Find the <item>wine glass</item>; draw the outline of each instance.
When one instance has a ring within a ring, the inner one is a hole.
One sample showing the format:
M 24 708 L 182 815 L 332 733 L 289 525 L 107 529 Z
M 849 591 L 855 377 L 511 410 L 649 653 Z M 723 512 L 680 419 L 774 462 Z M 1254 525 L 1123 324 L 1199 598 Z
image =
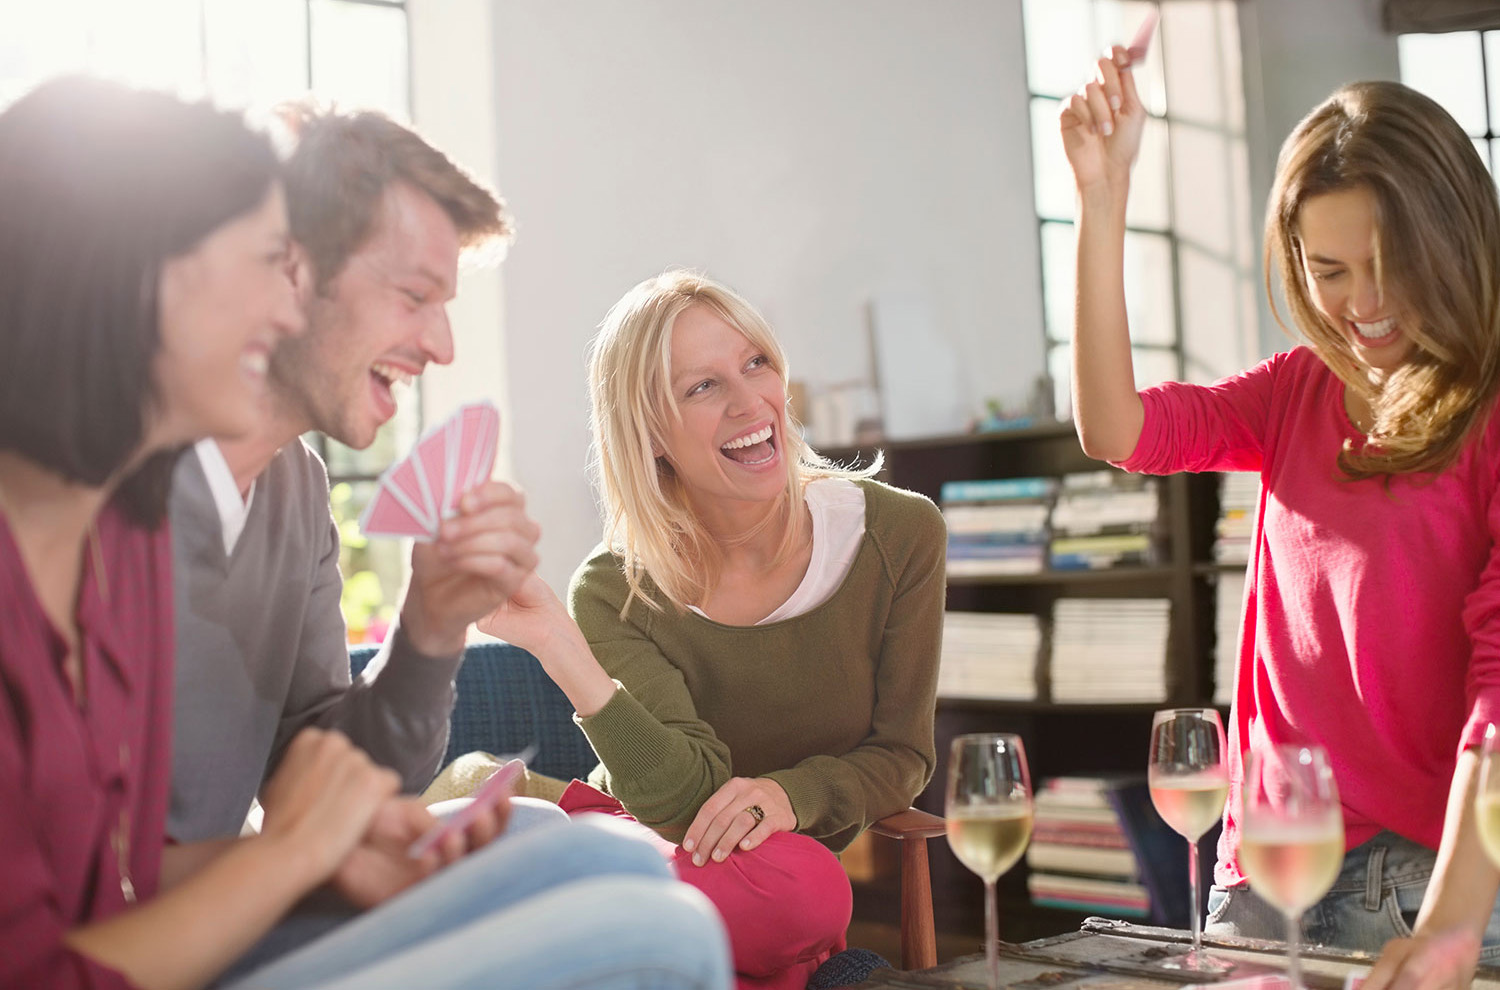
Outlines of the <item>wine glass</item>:
M 1018 862 L 1032 833 L 1033 807 L 1028 768 L 1021 739 L 1013 734 L 971 734 L 955 737 L 951 744 L 946 797 L 946 829 L 950 847 L 964 866 L 981 877 L 985 886 L 986 910 L 986 951 L 990 990 L 998 990 L 998 940 L 995 885 L 998 878 Z
M 1483 847 L 1491 862 L 1500 867 L 1500 740 L 1497 736 L 1497 728 L 1492 722 L 1487 728 L 1482 747 L 1479 782 L 1475 805 L 1477 830 Z
M 1338 876 L 1344 853 L 1344 829 L 1336 785 L 1326 752 L 1318 746 L 1279 745 L 1252 754 L 1243 791 L 1244 802 L 1239 862 L 1257 895 L 1280 910 L 1287 919 L 1288 975 L 1294 986 L 1302 987 L 1298 952 L 1301 914 L 1325 895 Z
M 1164 967 L 1203 973 L 1224 973 L 1231 967 L 1206 955 L 1202 950 L 1200 902 L 1199 839 L 1221 817 L 1228 788 L 1225 733 L 1217 710 L 1193 708 L 1157 711 L 1153 718 L 1147 779 L 1152 801 L 1161 818 L 1188 842 L 1192 944 L 1189 953 L 1163 962 Z

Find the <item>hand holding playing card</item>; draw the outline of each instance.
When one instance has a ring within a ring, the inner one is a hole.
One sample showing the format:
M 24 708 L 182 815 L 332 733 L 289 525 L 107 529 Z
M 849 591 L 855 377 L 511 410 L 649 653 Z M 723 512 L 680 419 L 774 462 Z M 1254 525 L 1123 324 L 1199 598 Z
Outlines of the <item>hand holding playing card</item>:
M 425 543 L 436 538 L 442 521 L 455 515 L 462 495 L 488 480 L 493 468 L 499 431 L 499 413 L 489 401 L 464 406 L 419 439 L 412 452 L 386 470 L 377 483 L 377 490 L 359 521 L 366 536 L 408 536 Z

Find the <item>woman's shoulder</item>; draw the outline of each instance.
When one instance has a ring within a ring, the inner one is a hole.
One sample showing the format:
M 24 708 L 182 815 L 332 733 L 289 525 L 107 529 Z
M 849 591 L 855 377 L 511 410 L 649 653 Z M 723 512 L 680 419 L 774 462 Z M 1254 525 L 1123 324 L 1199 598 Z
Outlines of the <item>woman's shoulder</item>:
M 946 530 L 941 512 L 928 496 L 871 479 L 860 479 L 854 482 L 864 494 L 866 509 L 866 529 L 877 538 L 905 542 L 930 538 L 935 535 L 945 539 Z

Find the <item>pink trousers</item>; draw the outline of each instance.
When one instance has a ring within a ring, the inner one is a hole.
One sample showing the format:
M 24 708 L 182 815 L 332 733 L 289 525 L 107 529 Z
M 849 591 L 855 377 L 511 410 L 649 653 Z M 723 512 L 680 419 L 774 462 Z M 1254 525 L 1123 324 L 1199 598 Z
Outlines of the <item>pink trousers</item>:
M 673 867 L 679 878 L 704 893 L 721 914 L 730 939 L 739 990 L 802 990 L 820 963 L 846 947 L 845 934 L 852 912 L 852 890 L 838 858 L 817 840 L 797 833 L 776 833 L 752 851 L 737 850 L 723 861 L 694 866 L 690 854 L 633 819 L 615 799 L 576 779 L 568 787 L 558 804 L 569 814 L 605 813 L 629 823 L 642 838 L 650 841 Z

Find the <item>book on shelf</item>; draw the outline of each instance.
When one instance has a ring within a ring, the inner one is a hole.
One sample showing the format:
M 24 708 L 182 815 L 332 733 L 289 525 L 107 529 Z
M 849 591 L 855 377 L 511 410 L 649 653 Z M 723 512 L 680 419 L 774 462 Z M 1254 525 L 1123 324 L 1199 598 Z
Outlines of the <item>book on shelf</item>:
M 1061 598 L 1054 603 L 1050 681 L 1052 702 L 1080 703 L 1160 702 L 1165 696 L 1171 608 L 1169 599 Z
M 1015 700 L 1033 700 L 1036 696 L 1036 663 L 1041 644 L 1041 622 L 1035 614 L 984 613 L 955 611 L 945 613 L 943 639 L 938 681 L 938 697 Z

